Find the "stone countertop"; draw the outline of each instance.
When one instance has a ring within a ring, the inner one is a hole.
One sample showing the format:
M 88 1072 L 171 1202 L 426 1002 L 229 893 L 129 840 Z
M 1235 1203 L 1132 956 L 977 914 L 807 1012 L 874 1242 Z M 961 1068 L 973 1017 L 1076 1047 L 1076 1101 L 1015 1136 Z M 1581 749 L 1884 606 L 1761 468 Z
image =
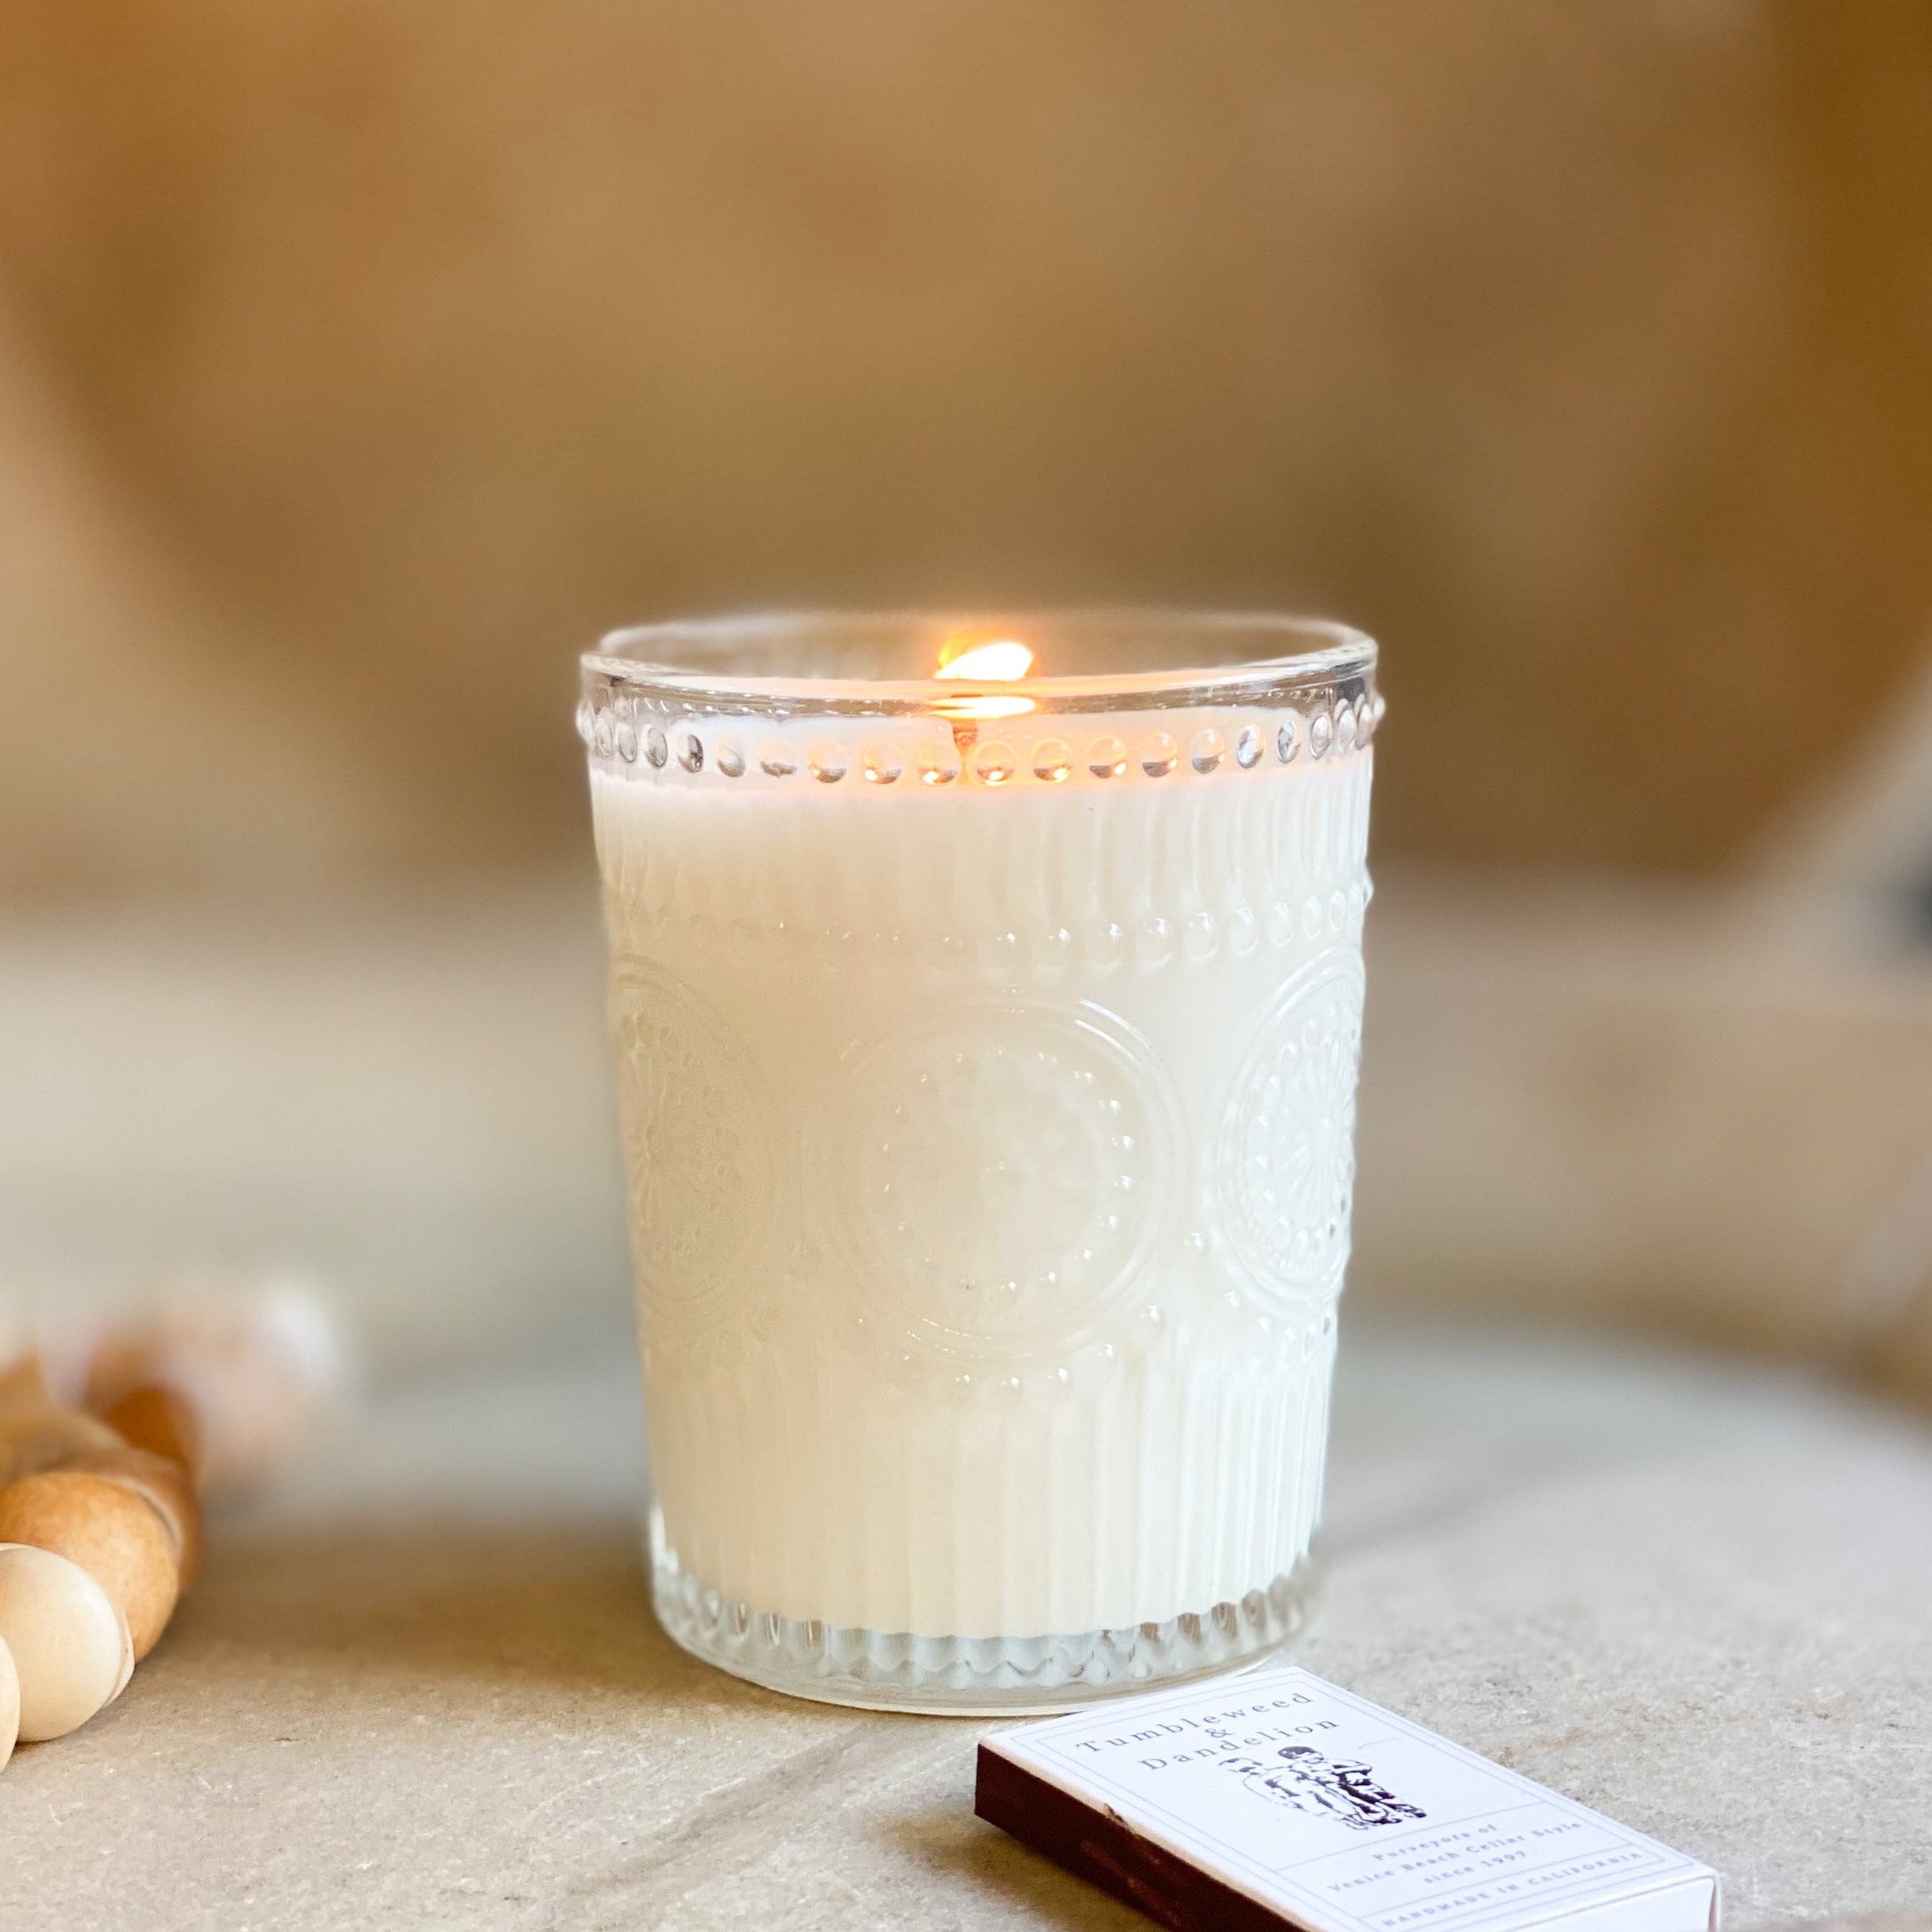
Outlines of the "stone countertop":
M 219 1526 L 204 1582 L 119 1705 L 69 1740 L 21 1750 L 0 1780 L 0 1920 L 10 1932 L 606 1928 L 1131 1928 L 1145 1922 L 972 1818 L 973 1722 L 852 1713 L 766 1694 L 685 1659 L 650 1621 L 634 1534 L 640 1429 L 629 1363 L 489 1381 L 422 1384 L 375 1398 L 331 1448 L 250 1514 Z M 1320 1607 L 1297 1655 L 1313 1668 L 1718 1866 L 1732 1927 L 1932 1928 L 1932 1433 L 1795 1377 L 1601 1344 L 1467 1331 L 1359 1328 L 1345 1337 Z

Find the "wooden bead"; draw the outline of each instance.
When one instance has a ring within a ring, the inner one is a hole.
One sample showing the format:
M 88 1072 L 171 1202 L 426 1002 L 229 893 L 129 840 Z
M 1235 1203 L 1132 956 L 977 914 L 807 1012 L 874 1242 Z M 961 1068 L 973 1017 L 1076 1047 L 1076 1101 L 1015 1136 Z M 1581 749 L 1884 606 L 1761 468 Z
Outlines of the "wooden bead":
M 160 1384 L 177 1393 L 192 1411 L 199 1436 L 196 1471 L 198 1486 L 208 1495 L 251 1488 L 324 1419 L 341 1397 L 347 1370 L 339 1338 L 325 1312 L 305 1294 L 275 1289 L 244 1297 L 184 1296 L 157 1308 L 140 1320 L 111 1325 L 97 1337 L 87 1375 L 86 1405 L 97 1414 L 105 1414 L 137 1389 Z
M 131 1631 L 125 1616 L 118 1613 L 121 1640 L 121 1654 L 115 1685 L 108 1702 L 116 1702 L 131 1680 L 136 1663 Z
M 0 1370 L 0 1430 L 4 1430 L 19 1414 L 41 1411 L 54 1406 L 38 1356 L 30 1352 L 8 1357 Z
M 20 1544 L 0 1544 L 0 1640 L 11 1653 L 19 1684 L 18 1739 L 26 1743 L 62 1737 L 96 1714 L 115 1693 L 123 1659 L 123 1621 L 100 1585 L 82 1567 L 57 1554 Z
M 20 1708 L 19 1678 L 11 1650 L 4 1640 L 0 1638 L 0 1769 L 4 1769 L 10 1758 L 18 1737 Z
M 199 1465 L 201 1430 L 193 1407 L 183 1395 L 166 1384 L 150 1383 L 131 1390 L 103 1412 L 100 1418 L 130 1445 L 178 1463 L 192 1476 Z
M 66 1557 L 88 1572 L 127 1619 L 136 1659 L 146 1655 L 165 1629 L 179 1593 L 179 1567 L 173 1537 L 160 1512 L 128 1484 L 95 1473 L 63 1468 L 25 1476 L 0 1491 L 0 1543 L 28 1544 Z
M 119 1446 L 122 1438 L 108 1425 L 92 1415 L 48 1406 L 38 1409 L 16 1409 L 0 1422 L 0 1485 L 65 1463 L 78 1455 Z
M 196 1580 L 201 1563 L 204 1539 L 202 1509 L 188 1471 L 170 1459 L 136 1447 L 121 1446 L 79 1455 L 62 1467 L 71 1470 L 98 1475 L 125 1485 L 144 1498 L 161 1516 L 169 1531 L 177 1561 L 179 1590 L 184 1593 Z

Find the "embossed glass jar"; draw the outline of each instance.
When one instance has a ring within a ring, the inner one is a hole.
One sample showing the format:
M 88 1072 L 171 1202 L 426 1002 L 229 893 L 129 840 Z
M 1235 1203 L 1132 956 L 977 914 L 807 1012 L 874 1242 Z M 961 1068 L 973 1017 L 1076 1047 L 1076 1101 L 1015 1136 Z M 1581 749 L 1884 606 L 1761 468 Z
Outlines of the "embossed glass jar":
M 1348 1246 L 1371 750 L 1381 712 L 1370 641 L 1344 627 L 1281 618 L 1145 613 L 972 619 L 814 616 L 666 625 L 615 635 L 586 659 L 581 707 L 612 955 L 612 994 L 654 1483 L 650 1548 L 658 1615 L 681 1645 L 737 1674 L 806 1696 L 916 1710 L 1044 1710 L 1250 1659 L 1293 1630 L 1320 1492 L 1336 1303 Z M 937 680 L 932 667 L 962 640 L 1024 640 L 1044 674 L 1020 682 Z

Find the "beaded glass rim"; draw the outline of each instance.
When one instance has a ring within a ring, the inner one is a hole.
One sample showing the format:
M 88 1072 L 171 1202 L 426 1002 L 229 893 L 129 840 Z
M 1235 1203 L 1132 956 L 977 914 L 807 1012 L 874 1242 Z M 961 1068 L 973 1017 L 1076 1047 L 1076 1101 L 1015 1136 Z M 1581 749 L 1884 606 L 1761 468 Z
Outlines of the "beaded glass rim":
M 586 696 L 594 702 L 621 690 L 650 712 L 775 718 L 956 716 L 962 701 L 1025 694 L 1033 715 L 1120 713 L 1205 706 L 1289 705 L 1352 686 L 1351 697 L 1371 690 L 1377 647 L 1367 635 L 1336 621 L 1273 613 L 1148 609 L 978 613 L 806 612 L 675 620 L 612 631 L 582 658 Z M 1018 682 L 899 676 L 863 677 L 744 668 L 751 662 L 838 645 L 897 652 L 936 664 L 939 642 L 963 633 L 992 637 L 1041 637 L 1093 650 L 1108 640 L 1168 659 L 1155 669 L 1044 674 Z
M 1363 635 L 1335 623 L 1284 617 L 1147 611 L 983 617 L 825 613 L 699 620 L 618 632 L 586 657 L 577 727 L 596 766 L 619 775 L 744 783 L 750 790 L 803 775 L 831 787 L 849 777 L 882 791 L 905 779 L 926 789 L 1016 789 L 1225 770 L 1252 772 L 1307 760 L 1342 759 L 1367 747 L 1385 709 L 1373 680 L 1376 647 Z M 1045 645 L 1049 661 L 1193 657 L 1182 666 L 1009 680 L 811 675 L 791 668 L 793 653 L 896 669 L 980 643 L 1027 638 Z M 1320 648 L 1257 658 L 1240 652 L 1291 638 Z M 767 674 L 774 659 L 786 665 L 786 674 Z

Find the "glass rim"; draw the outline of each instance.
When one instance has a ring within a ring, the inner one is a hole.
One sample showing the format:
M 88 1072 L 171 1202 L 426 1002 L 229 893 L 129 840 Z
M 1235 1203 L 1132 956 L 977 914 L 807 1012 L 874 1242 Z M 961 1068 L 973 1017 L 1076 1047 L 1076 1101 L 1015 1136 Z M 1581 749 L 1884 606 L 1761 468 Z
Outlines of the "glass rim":
M 873 716 L 925 713 L 968 700 L 1025 695 L 1038 712 L 1089 712 L 1252 702 L 1338 680 L 1370 679 L 1379 653 L 1370 635 L 1338 620 L 1268 611 L 1103 606 L 978 612 L 923 609 L 771 611 L 658 621 L 613 629 L 581 657 L 582 672 L 639 696 L 675 705 L 765 713 Z M 734 671 L 725 660 L 731 650 L 841 635 L 889 639 L 959 631 L 1172 635 L 1176 644 L 1252 638 L 1263 650 L 1271 642 L 1289 648 L 1209 663 L 1182 661 L 1151 671 L 1048 673 L 1017 681 L 776 674 Z

